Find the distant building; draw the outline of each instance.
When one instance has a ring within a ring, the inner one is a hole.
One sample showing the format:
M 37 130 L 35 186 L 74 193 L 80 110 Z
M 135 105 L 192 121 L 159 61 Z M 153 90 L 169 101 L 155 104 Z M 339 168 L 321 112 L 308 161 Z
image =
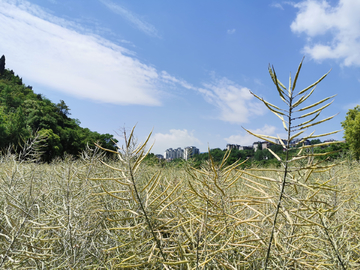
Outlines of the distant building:
M 253 149 L 255 152 L 260 149 L 266 149 L 270 148 L 270 146 L 274 145 L 274 144 L 267 141 L 256 141 L 258 142 L 253 142 L 252 146 L 243 146 L 235 144 L 227 144 L 226 146 L 227 150 L 235 149 L 242 150 L 249 150 Z M 310 145 L 311 144 L 309 140 L 305 140 L 303 141 L 302 142 L 303 138 L 299 139 L 296 139 L 291 141 L 290 143 L 290 147 L 298 146 L 298 145 L 302 140 L 301 144 L 308 145 Z M 282 145 L 280 141 L 280 139 L 275 139 L 275 144 Z M 281 139 L 284 145 L 286 146 L 287 144 L 287 140 L 283 139 Z M 326 140 L 329 141 L 335 141 L 333 140 Z
M 243 146 L 235 144 L 227 144 L 226 147 L 227 150 L 237 149 L 238 150 L 249 150 L 253 149 L 253 146 Z
M 194 147 L 195 146 L 191 146 L 189 147 L 185 147 L 184 153 L 184 157 L 182 157 L 186 160 L 187 160 L 193 156 L 200 153 L 198 148 Z
M 271 143 L 266 141 L 261 143 L 263 151 L 265 149 L 267 149 L 272 145 L 274 144 Z
M 252 148 L 253 148 L 255 152 L 259 149 L 259 145 L 263 144 L 259 141 L 258 142 L 254 142 L 252 146 Z
M 180 148 L 174 149 L 170 148 L 165 151 L 164 155 L 165 159 L 170 160 L 178 158 L 183 158 L 183 152 L 184 150 L 179 147 Z
M 170 148 L 166 150 L 164 154 L 164 158 L 167 160 L 171 160 L 175 159 L 180 158 L 187 160 L 191 157 L 196 154 L 199 154 L 199 149 L 193 146 L 189 146 L 191 147 L 186 147 L 185 149 L 181 149 L 179 146 L 177 149 L 174 149 Z
M 253 146 L 241 146 L 237 149 L 242 150 L 252 150 L 253 148 Z
M 297 138 L 289 142 L 290 147 L 300 146 L 298 145 L 300 144 L 309 145 L 311 144 L 309 140 L 304 140 L 303 142 L 303 138 Z M 281 139 L 284 145 L 286 146 L 288 141 L 284 139 Z M 279 139 L 276 139 L 275 142 L 280 145 L 282 145 Z
M 281 140 L 286 147 L 287 144 L 287 140 L 283 139 L 281 139 Z M 280 141 L 280 139 L 276 139 L 275 142 L 280 145 L 282 145 Z
M 298 139 L 299 138 L 292 140 L 290 143 L 290 147 L 293 147 L 298 146 L 298 144 L 302 144 L 300 145 L 299 145 L 300 147 L 303 143 L 305 145 L 309 145 L 311 144 L 309 140 L 305 140 L 301 143 L 300 143 L 303 139 L 304 138 Z
M 155 157 L 159 159 L 164 159 L 164 156 L 160 154 L 156 154 Z
M 235 144 L 227 144 L 226 147 L 227 150 L 236 149 L 238 149 L 242 146 Z

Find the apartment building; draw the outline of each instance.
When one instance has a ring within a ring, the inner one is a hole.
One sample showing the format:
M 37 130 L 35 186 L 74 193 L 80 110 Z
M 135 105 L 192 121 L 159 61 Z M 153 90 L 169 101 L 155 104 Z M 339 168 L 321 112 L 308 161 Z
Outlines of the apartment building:
M 176 149 L 174 149 L 170 148 L 166 150 L 164 154 L 164 158 L 167 160 L 171 160 L 175 159 L 180 158 L 187 160 L 191 157 L 196 154 L 199 154 L 199 149 L 193 146 L 188 146 L 190 147 L 185 147 L 185 149 L 183 149 L 179 147 Z
M 193 146 L 188 146 L 190 147 L 185 147 L 184 153 L 184 157 L 182 157 L 186 160 L 187 160 L 193 156 L 194 155 L 199 154 L 199 149 Z

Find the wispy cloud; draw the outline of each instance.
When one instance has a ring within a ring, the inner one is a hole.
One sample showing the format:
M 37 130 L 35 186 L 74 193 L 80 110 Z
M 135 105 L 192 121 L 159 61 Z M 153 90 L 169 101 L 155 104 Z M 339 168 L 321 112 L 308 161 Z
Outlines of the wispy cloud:
M 184 80 L 173 77 L 163 70 L 160 75 L 162 81 L 168 84 L 176 84 L 189 90 L 193 90 L 201 94 L 207 102 L 218 108 L 218 115 L 216 118 L 226 122 L 235 123 L 247 123 L 251 117 L 262 115 L 266 112 L 263 105 L 255 99 L 253 95 L 250 92 L 248 88 L 238 85 L 225 77 L 220 79 L 216 78 L 213 73 L 211 82 L 203 83 L 203 87 L 197 87 L 192 85 Z
M 265 112 L 262 105 L 252 96 L 248 88 L 240 86 L 225 77 L 220 79 L 215 79 L 210 83 L 205 83 L 203 88 L 198 89 L 204 96 L 205 100 L 214 105 L 220 110 L 220 115 L 219 113 L 218 119 L 228 122 L 235 123 L 245 123 L 249 121 L 250 117 L 255 116 L 263 115 Z
M 172 76 L 165 71 L 162 71 L 160 75 L 163 82 L 174 85 L 179 85 L 189 90 L 197 90 L 197 88 L 192 85 L 184 80 L 183 79 L 179 79 L 173 76 Z
M 163 153 L 165 149 L 171 148 L 175 148 L 179 147 L 183 148 L 188 146 L 197 145 L 202 145 L 201 141 L 194 136 L 193 132 L 189 132 L 188 130 L 184 129 L 172 129 L 167 133 L 157 133 L 152 137 L 155 141 L 155 143 L 153 147 L 151 152 L 158 153 Z
M 167 86 L 181 87 L 201 94 L 206 101 L 218 109 L 218 119 L 229 122 L 236 123 L 248 122 L 251 117 L 264 114 L 264 110 L 249 92 L 247 88 L 239 85 L 225 78 L 219 79 L 213 78 L 210 82 L 204 83 L 202 87 L 195 86 L 184 80 L 171 75 L 165 71 L 160 71 L 139 61 L 135 53 L 94 34 L 88 29 L 83 29 L 81 25 L 56 17 L 46 12 L 39 7 L 26 1 L 1 0 L 0 5 L 0 26 L 0 36 L 5 42 L 0 42 L 0 52 L 6 56 L 8 67 L 15 70 L 25 78 L 28 83 L 67 93 L 67 94 L 96 101 L 117 104 L 132 104 L 156 106 L 161 105 Z
M 305 53 L 310 55 L 314 59 L 320 61 L 326 59 L 337 59 L 341 60 L 343 65 L 348 66 L 360 66 L 360 1 L 356 0 L 341 0 L 337 5 L 332 6 L 326 1 L 306 0 L 292 5 L 299 10 L 295 19 L 291 25 L 291 30 L 295 33 L 305 33 L 308 41 L 306 45 L 303 49 Z M 329 41 L 324 34 L 330 34 L 331 38 Z
M 273 3 L 269 6 L 276 8 L 283 10 L 284 10 L 283 6 L 279 3 Z
M 230 35 L 235 33 L 236 31 L 236 29 L 228 29 L 227 31 L 228 35 L 229 33 Z
M 123 104 L 161 105 L 161 93 L 159 89 L 161 84 L 157 70 L 140 62 L 127 50 L 96 35 L 80 33 L 81 27 L 76 31 L 71 23 L 48 14 L 37 6 L 25 1 L 19 1 L 1 0 L 0 5 L 0 37 L 7 42 L 0 42 L 0 52 L 6 55 L 8 66 L 37 84 L 80 97 L 108 103 Z
M 158 33 L 158 32 L 154 26 L 140 19 L 140 16 L 135 14 L 121 6 L 111 1 L 107 0 L 98 0 L 102 3 L 112 11 L 117 14 L 119 15 L 129 22 L 135 27 L 150 36 L 156 37 L 160 37 Z

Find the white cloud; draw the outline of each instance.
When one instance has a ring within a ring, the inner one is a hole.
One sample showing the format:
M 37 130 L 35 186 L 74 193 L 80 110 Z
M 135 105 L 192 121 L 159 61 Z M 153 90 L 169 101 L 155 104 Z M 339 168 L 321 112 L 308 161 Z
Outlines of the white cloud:
M 189 90 L 197 90 L 197 88 L 193 86 L 184 80 L 182 79 L 178 79 L 173 76 L 172 76 L 165 71 L 162 71 L 160 75 L 163 82 L 167 83 L 168 84 L 176 85 L 176 84 L 180 85 L 185 88 Z
M 201 141 L 194 136 L 193 132 L 189 132 L 188 130 L 184 129 L 183 130 L 179 129 L 172 129 L 166 134 L 161 133 L 157 133 L 152 137 L 155 141 L 155 143 L 151 151 L 152 152 L 158 154 L 163 154 L 167 148 L 175 148 L 179 147 L 183 148 L 188 146 L 201 145 Z
M 46 13 L 37 6 L 25 1 L 19 1 L 1 0 L 0 5 L 0 35 L 3 42 L 0 43 L 0 52 L 6 56 L 8 67 L 15 69 L 17 73 L 27 77 L 34 83 L 73 95 L 98 101 L 119 104 L 161 105 L 159 89 L 162 83 L 156 69 L 140 62 L 127 50 L 96 35 L 79 33 L 80 27 L 76 27 L 71 23 Z M 78 28 L 77 32 L 69 28 Z
M 263 115 L 265 111 L 261 103 L 255 100 L 254 96 L 250 92 L 248 88 L 240 86 L 236 84 L 230 80 L 226 78 L 216 79 L 211 83 L 204 84 L 204 88 L 198 89 L 204 96 L 209 103 L 214 105 L 219 108 L 220 112 L 219 119 L 227 122 L 236 123 L 244 123 L 248 122 L 250 117 L 254 115 Z
M 219 116 L 216 118 L 226 122 L 237 123 L 247 123 L 251 117 L 257 115 L 263 115 L 266 111 L 262 103 L 258 102 L 250 92 L 248 88 L 240 86 L 228 79 L 227 78 L 215 79 L 213 74 L 213 80 L 209 83 L 204 83 L 202 88 L 196 87 L 181 79 L 176 78 L 170 75 L 165 71 L 161 71 L 160 76 L 161 80 L 166 84 L 179 85 L 189 90 L 193 90 L 199 92 L 207 102 L 217 107 L 219 111 Z
M 227 32 L 229 34 L 234 34 L 236 31 L 236 29 L 228 29 Z
M 284 10 L 283 6 L 279 3 L 273 3 L 272 2 L 271 7 L 277 8 L 283 10 Z
M 238 144 L 244 146 L 249 146 L 253 144 L 253 142 L 259 141 L 260 139 L 248 133 L 244 130 L 241 134 L 233 135 L 229 137 L 224 139 L 227 143 L 232 144 Z M 250 129 L 251 132 L 262 135 L 270 135 L 274 136 L 275 135 L 276 127 L 272 126 L 270 126 L 266 124 L 262 128 L 254 130 Z
M 116 4 L 111 1 L 107 0 L 98 0 L 101 2 L 107 7 L 115 13 L 121 16 L 128 21 L 134 26 L 145 33 L 150 36 L 159 37 L 158 33 L 155 27 L 152 25 L 140 19 L 139 16 L 133 13 L 117 4 Z
M 303 49 L 305 53 L 310 55 L 314 59 L 320 61 L 326 59 L 337 59 L 341 60 L 343 65 L 348 66 L 354 65 L 359 66 L 360 62 L 360 1 L 356 0 L 340 0 L 336 6 L 332 6 L 326 1 L 307 0 L 292 5 L 299 9 L 296 19 L 291 23 L 291 30 L 296 33 L 305 33 L 308 37 L 308 43 Z M 326 40 L 325 34 L 331 34 L 331 40 Z
M 136 57 L 135 53 L 113 43 L 92 33 L 80 25 L 54 16 L 46 12 L 39 7 L 23 0 L 0 0 L 0 7 L 0 37 L 7 42 L 0 42 L 0 53 L 5 55 L 7 59 L 7 67 L 13 69 L 24 77 L 28 83 L 34 84 L 38 87 L 42 87 L 64 92 L 70 95 L 102 102 L 117 104 L 161 105 L 161 98 L 166 94 L 160 90 L 170 85 L 179 86 L 202 94 L 205 100 L 219 109 L 219 120 L 235 123 L 246 123 L 252 115 L 262 115 L 264 111 L 263 106 L 254 101 L 247 88 L 240 86 L 225 78 L 214 80 L 201 88 L 193 86 L 186 81 L 175 77 L 164 71 L 159 72 L 154 67 L 141 63 Z

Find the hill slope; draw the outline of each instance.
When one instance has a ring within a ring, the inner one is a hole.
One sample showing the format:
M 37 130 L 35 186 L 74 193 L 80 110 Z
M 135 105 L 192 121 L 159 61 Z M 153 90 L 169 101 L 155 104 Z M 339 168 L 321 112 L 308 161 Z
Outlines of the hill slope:
M 0 57 L 0 150 L 11 145 L 20 145 L 33 136 L 36 132 L 46 138 L 46 145 L 43 146 L 44 153 L 42 157 L 44 161 L 49 161 L 58 156 L 63 156 L 65 152 L 74 156 L 78 156 L 81 151 L 85 149 L 87 143 L 92 144 L 97 141 L 103 146 L 109 149 L 115 149 L 112 140 L 116 141 L 111 134 L 101 134 L 91 131 L 87 128 L 83 128 L 79 126 L 79 120 L 70 118 L 70 109 L 63 100 L 56 104 L 51 101 L 40 94 L 35 94 L 31 86 L 25 86 L 19 76 L 15 75 L 13 71 L 5 69 L 5 57 Z

